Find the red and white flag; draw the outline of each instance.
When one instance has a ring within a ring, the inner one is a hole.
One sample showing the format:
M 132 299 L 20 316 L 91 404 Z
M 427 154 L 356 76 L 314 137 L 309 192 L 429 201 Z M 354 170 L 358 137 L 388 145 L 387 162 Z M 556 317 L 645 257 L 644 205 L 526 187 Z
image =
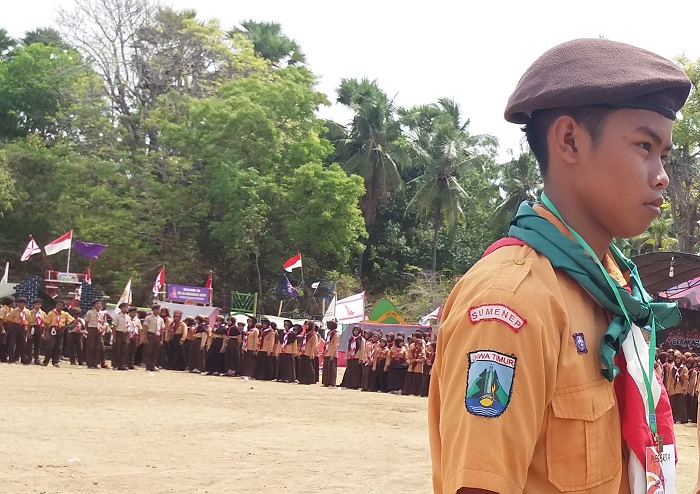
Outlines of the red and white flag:
M 213 273 L 214 272 L 210 271 L 205 287 L 206 288 L 210 290 L 213 288 Z
M 72 242 L 72 230 L 65 234 L 46 245 L 45 245 L 44 249 L 47 255 L 53 255 L 61 251 L 70 249 Z
M 286 261 L 283 265 L 284 269 L 288 272 L 292 272 L 294 269 L 303 267 L 302 266 L 301 253 L 299 253 Z
M 163 266 L 155 280 L 152 291 L 153 291 L 153 295 L 157 297 L 165 285 L 165 267 Z
M 41 249 L 33 238 L 34 237 L 30 237 L 30 241 L 23 253 L 21 257 L 21 261 L 26 261 L 33 255 L 41 252 Z
M 85 276 L 84 281 L 89 284 L 91 285 L 91 272 L 90 267 L 88 267 Z
M 646 447 L 655 444 L 649 425 L 649 408 L 646 388 L 644 382 L 644 374 L 649 374 L 650 369 L 641 363 L 649 363 L 649 347 L 645 340 L 639 327 L 633 325 L 628 335 L 622 344 L 622 352 L 615 358 L 615 363 L 620 369 L 620 374 L 615 378 L 614 383 L 621 419 L 622 437 L 631 450 L 628 461 L 628 470 L 631 494 L 647 494 L 646 461 Z M 651 384 L 658 430 L 666 444 L 675 444 L 672 412 L 667 392 L 651 368 L 651 375 L 647 377 Z

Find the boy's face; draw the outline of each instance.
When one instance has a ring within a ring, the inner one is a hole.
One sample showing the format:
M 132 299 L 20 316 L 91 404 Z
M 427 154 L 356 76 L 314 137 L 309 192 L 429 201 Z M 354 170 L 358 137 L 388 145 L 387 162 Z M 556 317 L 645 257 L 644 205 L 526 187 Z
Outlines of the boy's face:
M 662 192 L 670 183 L 664 168 L 664 162 L 670 153 L 673 121 L 655 112 L 647 110 L 620 109 L 609 114 L 597 145 L 592 146 L 590 140 L 576 141 L 581 158 L 580 166 L 573 170 L 575 184 L 575 198 L 580 206 L 581 220 L 589 232 L 600 237 L 629 238 L 643 233 L 655 218 L 661 214 Z
M 33 304 L 34 309 L 37 311 L 41 310 L 43 304 L 38 302 Z

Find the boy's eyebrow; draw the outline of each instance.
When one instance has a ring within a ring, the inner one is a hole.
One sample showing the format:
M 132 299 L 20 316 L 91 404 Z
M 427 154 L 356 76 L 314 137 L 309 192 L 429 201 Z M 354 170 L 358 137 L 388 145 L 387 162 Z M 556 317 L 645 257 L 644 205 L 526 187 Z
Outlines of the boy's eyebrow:
M 663 140 L 654 130 L 647 126 L 641 126 L 634 130 L 647 134 L 652 140 L 654 140 L 657 145 L 661 145 L 663 142 Z M 663 151 L 670 151 L 672 147 L 670 143 Z

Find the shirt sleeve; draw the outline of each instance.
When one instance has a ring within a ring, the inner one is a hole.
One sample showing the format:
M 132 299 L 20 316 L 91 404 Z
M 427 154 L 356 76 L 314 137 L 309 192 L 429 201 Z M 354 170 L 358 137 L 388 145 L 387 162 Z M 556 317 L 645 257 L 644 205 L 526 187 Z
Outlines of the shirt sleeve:
M 518 266 L 506 276 L 494 269 L 493 280 L 506 279 L 506 283 L 493 282 L 489 287 L 465 277 L 456 286 L 445 305 L 437 346 L 437 354 L 432 373 L 429 403 L 429 423 L 434 489 L 436 493 L 453 494 L 463 487 L 477 488 L 505 494 L 520 494 L 524 488 L 530 463 L 546 417 L 546 410 L 553 397 L 556 381 L 558 345 L 546 330 L 559 323 L 547 303 L 533 298 L 531 291 L 517 289 L 527 273 L 526 266 Z

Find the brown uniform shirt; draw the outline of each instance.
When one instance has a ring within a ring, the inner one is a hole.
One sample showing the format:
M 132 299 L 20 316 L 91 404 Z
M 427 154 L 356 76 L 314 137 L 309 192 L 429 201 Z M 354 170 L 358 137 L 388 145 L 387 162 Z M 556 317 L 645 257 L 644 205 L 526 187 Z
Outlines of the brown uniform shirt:
M 19 306 L 11 310 L 5 319 L 6 322 L 17 324 L 20 324 L 21 320 L 21 312 L 24 312 L 24 320 L 27 326 L 28 327 L 31 316 L 31 311 L 26 307 L 20 312 Z
M 554 270 L 548 260 L 528 246 L 506 246 L 481 259 L 458 283 L 445 303 L 430 386 L 428 409 L 434 493 L 453 494 L 462 487 L 480 488 L 503 494 L 548 494 L 566 492 L 597 494 L 629 493 L 626 468 L 627 448 L 622 442 L 619 411 L 613 385 L 601 375 L 600 340 L 608 326 L 609 316 L 580 285 L 563 272 Z M 624 279 L 608 255 L 602 262 L 614 278 L 624 284 Z M 588 348 L 586 353 L 577 348 L 577 333 Z
M 275 340 L 275 331 L 270 328 L 266 331 L 263 331 L 261 336 L 262 340 L 260 348 L 260 351 L 271 354 L 274 348 Z
M 423 366 L 426 359 L 426 350 L 424 342 L 416 351 L 416 343 L 412 343 L 409 347 L 407 354 L 407 360 L 409 364 L 408 372 L 423 373 Z
M 259 330 L 256 328 L 254 328 L 248 333 L 245 351 L 254 351 L 258 349 Z
M 339 337 L 338 331 L 337 330 L 330 333 L 329 331 L 328 341 L 325 347 L 324 352 L 324 356 L 336 358 L 338 357 Z
M 45 325 L 47 327 L 64 327 L 70 323 L 74 321 L 74 319 L 68 312 L 64 311 L 61 312 L 60 316 L 55 310 L 51 310 L 47 315 Z
M 310 357 L 314 357 L 317 351 L 318 343 L 318 336 L 315 332 L 310 335 L 308 335 L 304 349 L 303 355 Z
M 37 326 L 39 325 L 37 319 L 37 313 L 39 314 L 39 318 L 40 318 L 42 322 L 41 326 L 43 327 L 43 323 L 46 319 L 46 314 L 41 308 L 38 312 L 34 310 L 31 310 L 30 313 L 29 322 L 30 326 Z

